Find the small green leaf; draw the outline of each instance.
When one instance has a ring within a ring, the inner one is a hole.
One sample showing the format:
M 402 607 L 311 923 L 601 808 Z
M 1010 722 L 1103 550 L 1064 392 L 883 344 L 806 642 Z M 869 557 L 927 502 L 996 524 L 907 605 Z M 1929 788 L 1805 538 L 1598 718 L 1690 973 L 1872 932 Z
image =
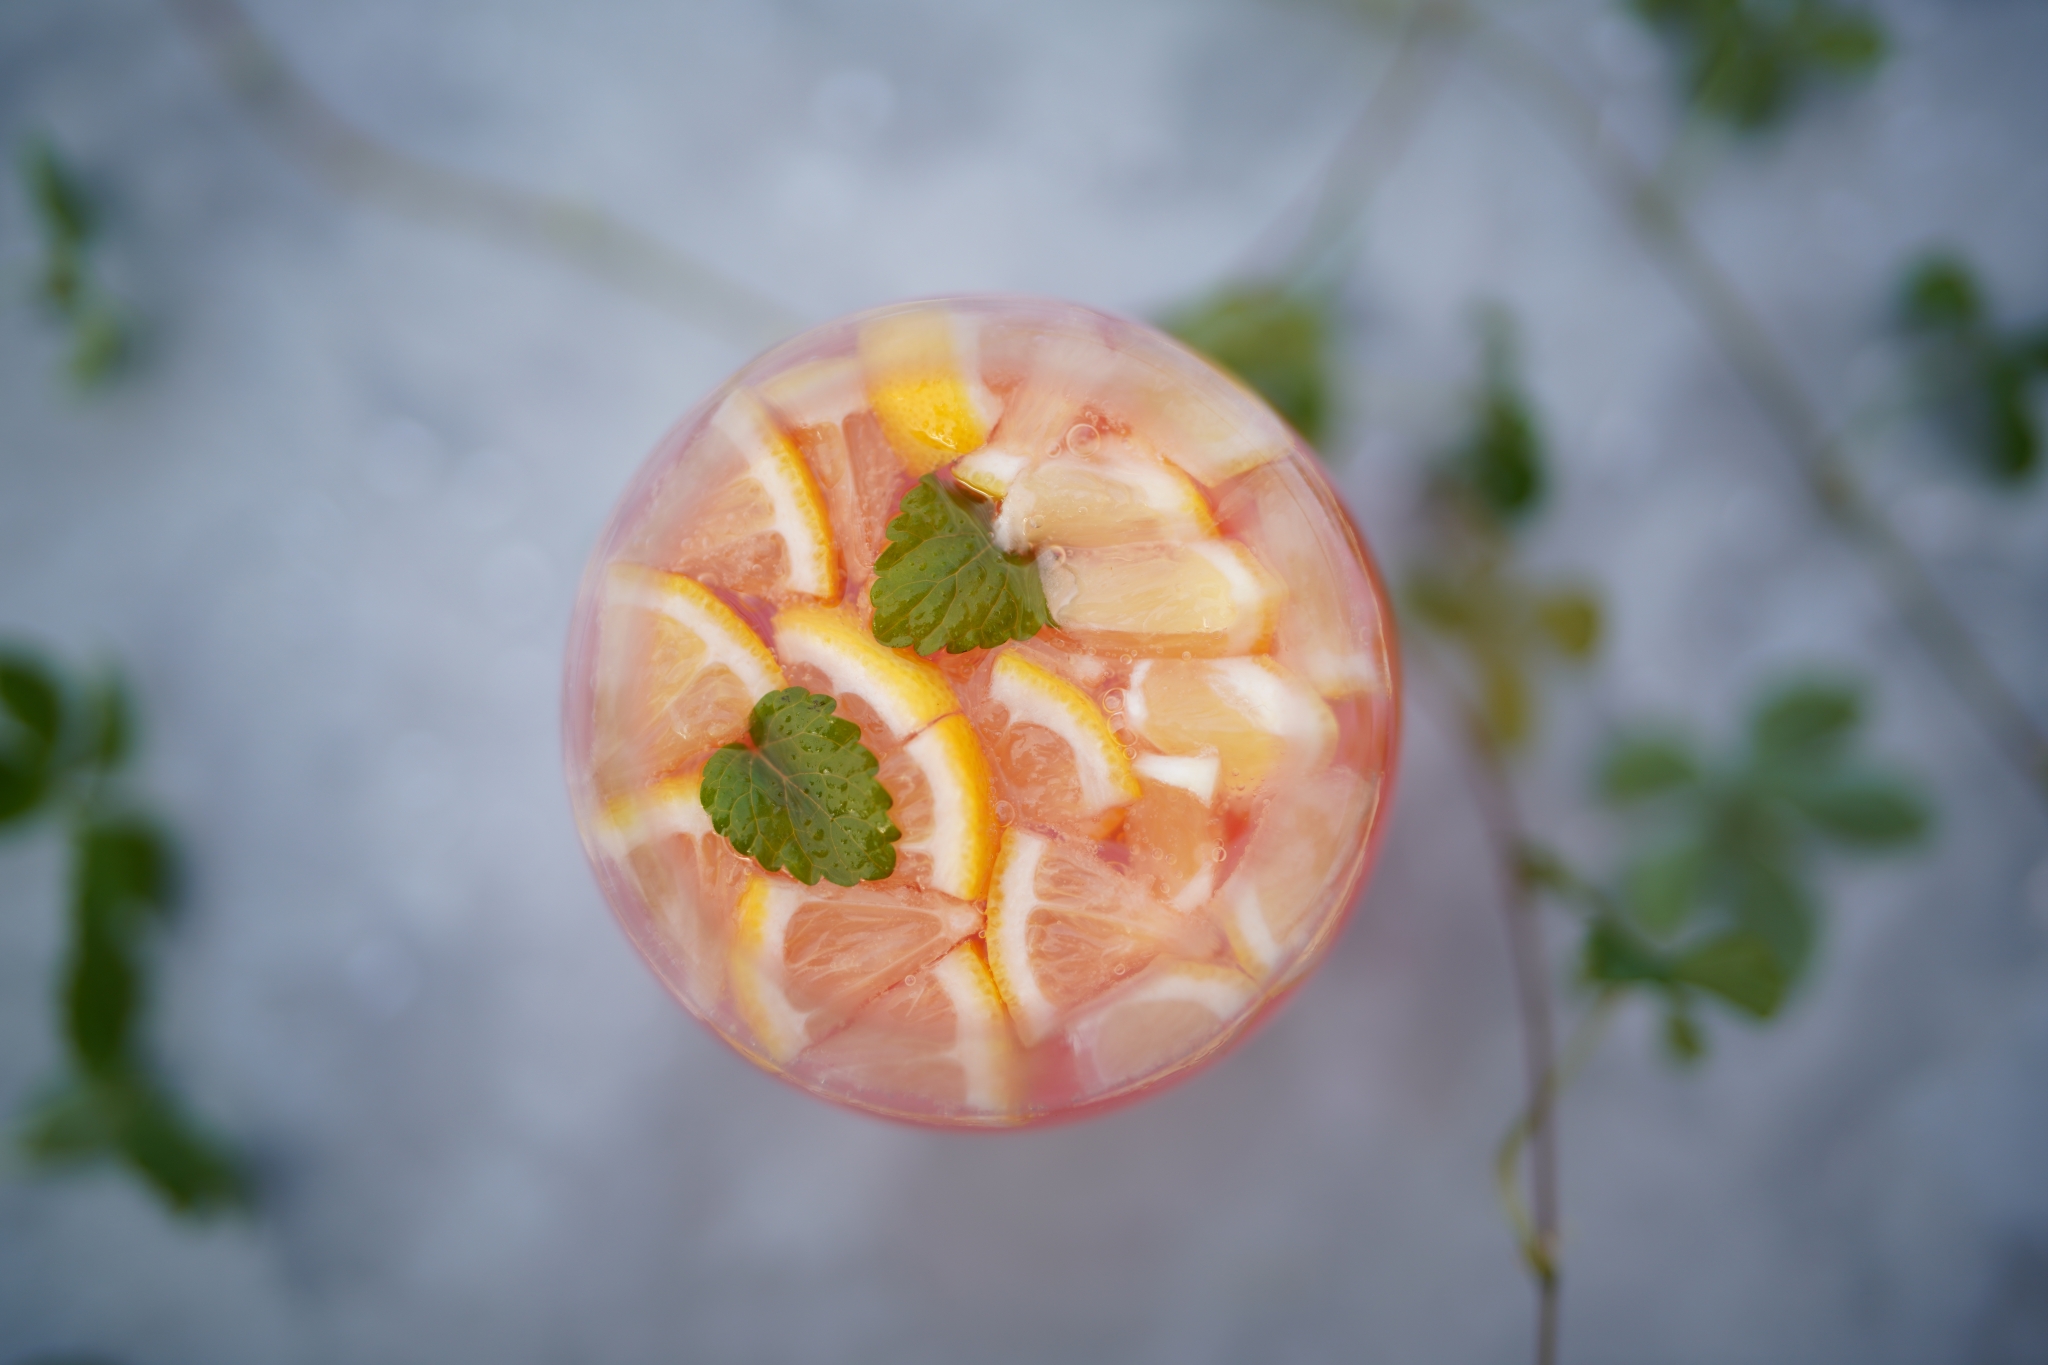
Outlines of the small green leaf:
M 1819 833 L 1842 844 L 1873 850 L 1891 848 L 1914 842 L 1925 834 L 1932 816 L 1917 787 L 1899 776 L 1863 771 L 1834 775 L 1817 782 L 1794 784 L 1787 789 L 1787 797 Z
M 76 928 L 65 975 L 64 1004 L 65 1034 L 73 1055 L 88 1074 L 105 1075 L 132 1065 L 135 1027 L 141 1003 L 141 982 L 130 941 L 107 926 L 87 921 Z
M 1644 943 L 1633 933 L 1611 919 L 1601 918 L 1591 924 L 1583 950 L 1583 969 L 1591 981 L 1615 984 L 1646 983 L 1669 983 L 1672 967 L 1665 957 Z
M 1535 509 L 1545 497 L 1547 481 L 1542 453 L 1534 422 L 1519 392 L 1503 384 L 1491 388 L 1481 399 L 1476 427 L 1463 446 L 1454 454 L 1452 467 L 1480 505 L 1503 523 L 1516 522 Z
M 39 223 L 49 244 L 71 247 L 83 245 L 95 235 L 97 223 L 91 202 L 80 180 L 64 163 L 53 144 L 46 138 L 37 138 L 30 144 L 24 159 L 24 174 Z
M 857 725 L 834 717 L 835 700 L 794 686 L 765 695 L 754 707 L 749 722 L 754 749 L 732 744 L 712 755 L 702 777 L 701 798 L 716 830 L 739 852 L 769 870 L 783 870 L 809 886 L 824 878 L 842 886 L 888 877 L 897 863 L 894 842 L 901 835 L 887 815 L 892 799 L 875 777 L 879 765 L 874 754 L 861 743 Z
M 1501 650 L 1479 647 L 1474 649 L 1474 662 L 1479 672 L 1480 714 L 1491 741 L 1503 750 L 1516 749 L 1528 736 L 1532 726 L 1533 701 L 1520 663 L 1510 654 Z
M 1704 880 L 1705 855 L 1699 845 L 1688 840 L 1636 858 L 1623 872 L 1623 899 L 1634 922 L 1653 937 L 1667 939 L 1686 926 L 1700 897 Z
M 103 302 L 95 301 L 78 309 L 73 317 L 72 342 L 67 364 L 73 381 L 82 386 L 96 385 L 112 377 L 129 357 L 131 348 L 128 331 L 119 314 Z
M 54 675 L 41 661 L 22 651 L 0 650 L 0 824 L 31 814 L 40 807 L 52 780 L 54 753 L 63 722 L 61 689 Z
M 1621 805 L 1692 789 L 1700 782 L 1702 771 L 1700 762 L 1689 741 L 1672 733 L 1641 732 L 1616 739 L 1603 754 L 1596 772 L 1595 784 L 1598 794 L 1608 803 Z
M 146 1081 L 132 1082 L 120 1137 L 120 1151 L 130 1166 L 145 1179 L 174 1211 L 187 1216 L 201 1216 L 248 1204 L 251 1196 L 248 1179 L 235 1157 L 190 1120 L 163 1089 Z
M 1942 331 L 1977 326 L 1983 319 L 1983 302 L 1974 275 L 1962 261 L 1950 255 L 1937 254 L 1924 257 L 1911 267 L 1901 290 L 1901 313 L 1909 326 L 1925 330 Z
M 1332 329 L 1327 305 L 1319 299 L 1276 285 L 1232 285 L 1164 316 L 1161 328 L 1236 375 L 1257 392 L 1312 446 L 1321 447 L 1329 415 L 1331 386 L 1328 352 Z
M 1826 79 L 1859 76 L 1874 68 L 1887 51 L 1884 31 L 1870 14 L 1825 0 L 1632 0 L 1632 7 L 1677 50 L 1690 98 L 1698 107 L 1744 131 L 1757 131 L 1776 124 L 1802 94 Z
M 74 1163 L 108 1155 L 117 1148 L 120 1114 L 106 1102 L 103 1088 L 88 1080 L 69 1078 L 37 1097 L 26 1117 L 19 1137 L 23 1150 L 32 1160 L 48 1164 Z
M 1705 1037 L 1698 1024 L 1686 1008 L 1675 999 L 1664 1019 L 1664 1042 L 1668 1054 L 1679 1066 L 1691 1066 L 1703 1059 L 1706 1050 Z M 1683 998 L 1683 993 L 1677 993 L 1679 999 Z
M 1559 588 L 1540 595 L 1535 601 L 1535 618 L 1540 629 L 1554 647 L 1569 659 L 1582 660 L 1589 658 L 1596 649 L 1602 633 L 1602 614 L 1599 599 L 1589 588 Z
M 1862 690 L 1848 682 L 1814 679 L 1790 682 L 1768 694 L 1752 718 L 1751 735 L 1753 751 L 1764 760 L 1790 764 L 1826 763 L 1836 757 L 1862 720 Z
M 175 857 L 169 836 L 153 822 L 136 814 L 93 814 L 82 823 L 76 835 L 74 893 L 81 922 L 99 925 L 118 935 L 130 934 L 147 917 L 160 917 L 169 911 L 175 892 Z
M 1784 1001 L 1789 981 L 1772 946 L 1754 933 L 1737 930 L 1713 938 L 1680 955 L 1672 965 L 1671 979 L 1711 993 L 1760 1019 L 1774 1016 Z
M 112 771 L 123 765 L 132 751 L 134 740 L 133 708 L 126 686 L 118 672 L 109 669 L 97 679 L 85 694 L 85 758 L 103 771 Z
M 1812 954 L 1818 928 L 1818 912 L 1802 877 L 1788 862 L 1769 857 L 1752 857 L 1726 864 L 1720 869 L 1733 918 L 1739 929 L 1763 944 L 1772 954 L 1782 987 L 1787 988 L 1803 974 Z
M 988 505 L 941 484 L 934 475 L 927 475 L 905 494 L 898 513 L 886 529 L 890 543 L 876 561 L 877 578 L 871 589 L 874 635 L 885 646 L 915 648 L 919 654 L 960 653 L 1032 637 L 1051 622 L 1034 558 L 1007 554 L 995 544 Z

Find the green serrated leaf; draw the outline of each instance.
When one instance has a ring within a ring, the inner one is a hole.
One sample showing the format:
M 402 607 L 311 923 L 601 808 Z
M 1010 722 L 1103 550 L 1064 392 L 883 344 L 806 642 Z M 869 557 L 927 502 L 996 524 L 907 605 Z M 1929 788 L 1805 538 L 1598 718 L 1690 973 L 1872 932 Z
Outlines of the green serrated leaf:
M 1643 855 L 1630 862 L 1623 874 L 1623 900 L 1633 921 L 1648 934 L 1659 939 L 1668 939 L 1689 924 L 1704 887 L 1706 854 L 1696 842 L 1684 841 Z
M 1584 660 L 1590 657 L 1598 646 L 1602 631 L 1602 612 L 1598 597 L 1588 588 L 1568 587 L 1550 590 L 1538 596 L 1534 604 L 1535 619 L 1538 627 L 1554 648 L 1571 660 Z
M 1790 982 L 1771 944 L 1754 933 L 1738 930 L 1715 937 L 1683 953 L 1672 963 L 1671 979 L 1715 995 L 1759 1019 L 1773 1017 L 1782 1005 Z
M 888 546 L 876 560 L 877 577 L 869 592 L 874 609 L 872 627 L 879 642 L 892 648 L 909 647 L 926 656 L 943 649 L 953 654 L 1030 638 L 1051 623 L 1035 559 L 1005 553 L 995 544 L 989 507 L 927 475 L 905 494 L 896 517 L 887 525 Z
M 1332 388 L 1328 352 L 1333 329 L 1326 302 L 1279 285 L 1232 285 L 1163 317 L 1161 328 L 1231 372 L 1264 398 L 1305 440 L 1319 449 L 1326 432 Z
M 1702 765 L 1690 742 L 1677 734 L 1646 732 L 1618 737 L 1605 751 L 1596 770 L 1595 787 L 1602 799 L 1612 804 L 1621 805 L 1694 789 L 1702 777 Z
M 1931 822 L 1931 813 L 1917 786 L 1896 775 L 1855 770 L 1830 776 L 1822 780 L 1792 784 L 1785 796 L 1821 835 L 1845 845 L 1873 850 L 1893 848 L 1914 842 L 1923 836 Z
M 1751 726 L 1752 748 L 1759 758 L 1772 762 L 1804 764 L 1825 763 L 1837 756 L 1862 719 L 1862 689 L 1846 681 L 1796 680 L 1769 693 L 1753 715 Z
M 755 705 L 749 721 L 754 749 L 732 744 L 712 755 L 702 777 L 701 798 L 715 828 L 737 851 L 770 871 L 782 870 L 809 886 L 824 878 L 842 886 L 888 877 L 896 865 L 894 842 L 901 834 L 887 815 L 892 799 L 877 779 L 878 759 L 860 740 L 859 726 L 833 716 L 837 704 L 832 697 L 793 687 L 767 694 Z

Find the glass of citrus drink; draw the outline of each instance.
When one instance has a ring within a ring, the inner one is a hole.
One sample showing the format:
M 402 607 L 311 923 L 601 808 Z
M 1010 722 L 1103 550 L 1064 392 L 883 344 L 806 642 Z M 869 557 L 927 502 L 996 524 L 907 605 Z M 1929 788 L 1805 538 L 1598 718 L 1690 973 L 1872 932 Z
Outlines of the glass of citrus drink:
M 902 1119 L 947 1126 L 1014 1126 L 1070 1116 L 1148 1092 L 1225 1049 L 1324 953 L 1367 872 L 1392 770 L 1398 682 L 1387 598 L 1361 538 L 1305 447 L 1254 394 L 1155 330 L 1067 303 L 974 296 L 888 307 L 815 329 L 752 362 L 668 432 L 636 476 L 591 559 L 572 626 L 565 694 L 565 760 L 576 818 L 604 893 L 639 951 L 689 1011 L 761 1067 L 829 1100 Z

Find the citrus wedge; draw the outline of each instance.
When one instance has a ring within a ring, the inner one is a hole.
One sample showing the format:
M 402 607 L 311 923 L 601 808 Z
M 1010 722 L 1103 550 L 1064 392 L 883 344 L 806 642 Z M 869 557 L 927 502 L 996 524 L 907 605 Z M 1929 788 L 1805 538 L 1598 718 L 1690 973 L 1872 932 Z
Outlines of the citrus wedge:
M 785 686 L 782 670 L 761 640 L 737 615 L 705 587 L 687 576 L 616 562 L 608 568 L 602 589 L 594 681 L 593 770 L 601 790 L 616 794 L 677 772 L 693 757 L 744 735 L 752 705 L 766 692 Z
M 1285 462 L 1252 471 L 1220 497 L 1218 510 L 1286 585 L 1290 604 L 1279 620 L 1274 645 L 1276 657 L 1331 699 L 1387 691 L 1386 627 L 1380 616 L 1380 598 L 1361 567 L 1359 555 L 1342 553 L 1342 541 L 1333 544 L 1328 526 L 1348 527 L 1348 516 L 1334 499 Z M 1329 520 L 1313 517 L 1319 506 Z
M 798 1067 L 805 1077 L 886 1108 L 905 1107 L 919 1114 L 1000 1115 L 1014 1110 L 1017 1101 L 1019 1060 L 1008 1018 L 978 941 L 970 938 L 876 999 L 842 1029 L 809 1048 Z
M 655 507 L 645 520 L 646 530 L 628 550 L 719 588 L 782 602 L 801 599 L 838 600 L 844 582 L 826 506 L 813 474 L 794 444 L 752 394 L 738 389 L 727 396 L 698 438 L 699 447 L 655 494 Z
M 1241 860 L 1219 891 L 1210 911 L 1220 919 L 1241 967 L 1256 976 L 1274 970 L 1341 907 L 1328 903 L 1335 890 L 1346 885 L 1356 861 L 1342 856 L 1346 846 L 1374 817 L 1379 784 L 1345 767 L 1337 767 L 1274 794 L 1259 817 Z
M 940 306 L 922 305 L 874 318 L 861 327 L 858 346 L 869 404 L 898 457 L 913 476 L 928 472 L 984 446 L 1000 412 L 1000 404 L 981 381 L 973 327 L 966 319 Z
M 1246 388 L 1191 353 L 1142 358 L 1127 350 L 1118 352 L 1096 381 L 1104 405 L 1157 442 L 1162 453 L 1204 486 L 1213 487 L 1247 471 L 1280 459 L 1295 447 L 1295 437 L 1265 403 Z
M 1203 539 L 1214 535 L 1217 527 L 1201 491 L 1186 475 L 1136 442 L 1085 425 L 1078 429 L 1092 434 L 1085 456 L 1070 453 L 1030 462 L 1003 479 L 1002 506 L 992 526 L 998 546 L 1011 553 L 1024 553 L 1047 544 L 1071 547 L 1103 547 L 1135 542 Z
M 1169 755 L 1216 755 L 1220 761 L 1220 782 L 1228 797 L 1239 800 L 1275 772 L 1306 772 L 1329 760 L 1338 738 L 1337 721 L 1322 697 L 1269 658 L 1143 659 L 1134 667 L 1124 703 L 1131 729 L 1153 746 Z
M 858 697 L 895 737 L 906 740 L 942 717 L 958 710 L 958 702 L 943 676 L 933 665 L 879 645 L 849 610 L 795 606 L 778 613 L 773 622 L 776 649 L 785 666 L 808 665 L 825 675 L 830 693 Z
M 1282 595 L 1279 585 L 1240 544 L 1225 540 L 1199 540 L 1191 542 L 1141 542 L 1092 548 L 1050 549 L 1037 556 L 1045 597 L 1055 623 L 1078 640 L 1099 649 L 1150 654 L 1188 653 L 1206 656 L 1248 653 L 1263 647 L 1270 638 Z
M 1249 1007 L 1256 991 L 1253 982 L 1238 970 L 1211 964 L 1160 960 L 1077 1019 L 1067 1030 L 1076 1054 L 1104 1089 L 1147 1078 L 1169 1067 L 1189 1062 L 1223 1040 L 1222 1028 Z
M 1092 1001 L 1163 953 L 1199 959 L 1220 948 L 1212 926 L 1197 915 L 1186 915 L 1159 902 L 1102 857 L 1096 846 L 1085 841 L 1054 840 L 1014 827 L 1005 832 L 989 892 L 986 935 L 991 969 L 1021 1039 L 1029 1046 L 1044 1040 L 1072 1010 Z
M 1210 899 L 1224 848 L 1222 823 L 1212 805 L 1221 763 L 1216 755 L 1189 757 L 1142 754 L 1134 762 L 1141 791 L 1139 799 L 1128 808 L 1120 837 L 1130 852 L 1133 873 L 1149 880 L 1156 894 L 1181 910 L 1198 908 Z
M 813 888 L 779 876 L 757 875 L 748 882 L 737 907 L 730 959 L 731 982 L 737 1011 L 772 1060 L 783 1064 L 851 1018 L 866 1003 L 934 961 L 982 927 L 982 915 L 972 904 L 934 892 L 866 884 L 843 889 L 824 882 Z
M 1082 689 L 1013 648 L 998 652 L 988 677 L 988 698 L 1008 713 L 1000 725 L 992 714 L 984 725 L 1009 800 L 1022 818 L 1099 837 L 1115 827 L 1121 810 L 1139 797 L 1139 788 L 1130 761 L 1100 706 Z
M 603 854 L 624 871 L 647 910 L 663 947 L 664 976 L 682 989 L 688 1003 L 702 1014 L 711 1011 L 722 995 L 733 908 L 750 869 L 721 838 L 713 837 L 709 816 L 700 801 L 700 771 L 609 801 L 596 826 Z

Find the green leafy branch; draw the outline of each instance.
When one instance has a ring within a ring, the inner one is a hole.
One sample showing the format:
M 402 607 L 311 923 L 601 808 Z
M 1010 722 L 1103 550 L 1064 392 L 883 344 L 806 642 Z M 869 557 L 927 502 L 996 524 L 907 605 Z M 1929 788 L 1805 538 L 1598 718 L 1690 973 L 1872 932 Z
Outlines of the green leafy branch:
M 0 646 L 0 831 L 45 818 L 63 826 L 71 846 L 69 942 L 61 972 L 59 1019 L 68 1068 L 31 1106 L 18 1138 L 30 1159 L 50 1165 L 112 1160 L 123 1163 L 179 1214 L 202 1214 L 245 1203 L 250 1189 L 239 1161 L 189 1118 L 151 1066 L 143 1030 L 151 940 L 171 918 L 177 901 L 178 855 L 170 832 L 122 789 L 122 774 L 133 752 L 134 726 L 125 689 L 113 674 L 80 684 L 26 650 Z
M 1963 261 L 1951 255 L 1935 254 L 1918 261 L 1907 271 L 1900 290 L 1899 310 L 1903 326 L 1916 345 L 1923 381 L 1936 415 L 1970 455 L 1982 474 L 2009 486 L 2028 480 L 2039 469 L 2041 440 L 2031 403 L 2033 387 L 2048 380 L 2048 322 L 2008 329 L 1997 324 L 1977 277 Z
M 1228 369 L 1264 398 L 1310 445 L 1320 449 L 1329 432 L 1334 389 L 1328 355 L 1335 331 L 1331 305 L 1325 294 L 1280 282 L 1231 283 L 1168 311 L 1158 320 L 1161 328 Z
M 21 158 L 21 175 L 44 246 L 36 288 L 38 298 L 67 328 L 70 335 L 68 369 L 76 383 L 89 386 L 110 378 L 130 352 L 129 331 L 119 311 L 96 278 L 93 256 L 101 228 L 100 214 L 82 179 L 65 161 L 46 137 L 29 142 Z
M 1884 30 L 1871 14 L 1827 0 L 1630 0 L 1630 7 L 1673 48 L 1691 106 L 1746 133 L 1775 127 L 1810 91 L 1831 82 L 1865 76 L 1882 61 L 1888 48 Z

